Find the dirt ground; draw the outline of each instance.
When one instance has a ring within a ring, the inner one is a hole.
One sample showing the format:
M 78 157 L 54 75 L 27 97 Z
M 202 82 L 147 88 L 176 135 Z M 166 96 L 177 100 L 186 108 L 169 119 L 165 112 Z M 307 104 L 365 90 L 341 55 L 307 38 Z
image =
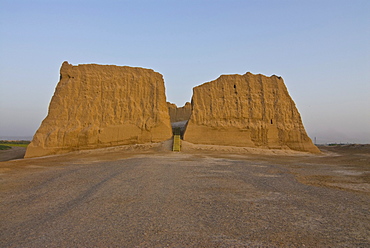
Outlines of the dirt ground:
M 26 150 L 26 148 L 24 147 L 17 147 L 15 146 L 10 149 L 6 150 L 0 150 L 0 162 L 5 161 L 13 160 L 16 159 L 21 159 L 24 157 Z
M 265 151 L 195 146 L 184 143 L 184 150 L 180 152 L 169 152 L 170 142 L 156 145 L 138 145 L 77 152 L 41 158 L 22 159 L 0 162 L 0 247 L 370 247 L 370 145 L 319 146 L 323 153 L 318 155 L 280 151 Z M 22 151 L 12 150 L 13 156 L 22 157 Z M 4 153 L 0 153 L 0 159 L 6 160 Z

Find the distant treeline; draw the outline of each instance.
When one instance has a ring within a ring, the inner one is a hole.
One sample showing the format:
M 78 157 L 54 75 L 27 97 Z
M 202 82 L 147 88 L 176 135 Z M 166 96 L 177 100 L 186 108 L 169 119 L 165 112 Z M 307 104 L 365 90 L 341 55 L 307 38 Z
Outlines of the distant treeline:
M 30 142 L 31 141 L 23 140 L 0 140 L 0 143 L 3 144 L 29 144 Z

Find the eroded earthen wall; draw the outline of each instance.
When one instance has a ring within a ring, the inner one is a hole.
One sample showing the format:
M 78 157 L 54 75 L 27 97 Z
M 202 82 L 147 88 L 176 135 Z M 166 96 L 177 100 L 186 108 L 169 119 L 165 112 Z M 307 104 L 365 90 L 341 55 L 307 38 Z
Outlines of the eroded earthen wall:
M 300 151 L 314 152 L 319 152 L 318 148 L 313 144 L 311 140 L 307 135 L 301 120 L 300 115 L 281 77 L 274 76 L 268 77 L 261 75 L 255 75 L 247 72 L 245 75 L 223 75 L 213 81 L 198 86 L 193 89 L 192 106 L 192 114 L 190 119 L 183 139 L 193 143 L 204 144 L 238 146 L 282 149 L 287 148 Z
M 176 104 L 171 103 L 167 102 L 167 104 L 170 116 L 171 122 L 171 123 L 176 122 L 184 121 L 189 120 L 191 113 L 191 105 L 188 101 L 183 107 L 177 107 Z
M 50 104 L 48 114 L 37 131 L 31 143 L 27 148 L 26 157 L 35 157 L 78 150 L 129 144 L 152 142 L 159 142 L 171 138 L 172 134 L 165 93 L 164 83 L 162 75 L 149 69 L 135 68 L 125 66 L 99 65 L 93 64 L 73 66 L 64 61 L 60 71 L 60 79 Z

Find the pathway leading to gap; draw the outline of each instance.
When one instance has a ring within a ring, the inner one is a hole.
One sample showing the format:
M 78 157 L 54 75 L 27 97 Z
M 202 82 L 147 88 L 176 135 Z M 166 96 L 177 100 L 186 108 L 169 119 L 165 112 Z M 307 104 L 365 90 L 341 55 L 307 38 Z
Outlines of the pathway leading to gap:
M 175 135 L 173 137 L 173 151 L 179 152 L 181 149 L 181 139 L 179 134 Z

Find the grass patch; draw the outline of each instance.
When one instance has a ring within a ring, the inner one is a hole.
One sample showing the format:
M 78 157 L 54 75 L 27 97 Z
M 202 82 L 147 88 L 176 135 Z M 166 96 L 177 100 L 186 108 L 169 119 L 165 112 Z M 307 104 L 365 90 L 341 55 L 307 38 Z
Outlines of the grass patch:
M 0 144 L 0 150 L 7 150 L 12 148 L 9 146 Z
M 29 145 L 27 144 L 19 144 L 13 143 L 15 144 L 11 143 L 13 144 L 4 143 L 0 143 L 0 145 L 5 146 L 14 147 L 12 146 L 22 147 L 26 147 Z
M 9 149 L 14 146 L 21 147 L 27 147 L 30 142 L 31 141 L 19 140 L 12 141 L 4 140 L 0 140 L 0 146 L 8 147 L 10 148 L 5 148 L 1 150 Z

